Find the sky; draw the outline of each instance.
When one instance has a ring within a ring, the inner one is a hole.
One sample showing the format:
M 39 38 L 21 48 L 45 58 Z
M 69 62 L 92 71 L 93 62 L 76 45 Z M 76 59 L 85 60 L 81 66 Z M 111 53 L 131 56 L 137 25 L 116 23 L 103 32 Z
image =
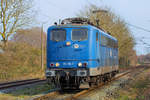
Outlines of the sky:
M 59 19 L 62 19 L 70 17 L 75 17 L 79 11 L 85 8 L 85 6 L 92 4 L 94 4 L 101 7 L 109 7 L 115 14 L 119 16 L 126 22 L 130 24 L 138 26 L 138 27 L 150 30 L 150 0 L 35 0 L 34 3 L 35 7 L 33 8 L 36 9 L 37 13 L 36 17 L 39 23 L 39 26 L 44 25 L 44 31 L 46 31 L 49 26 L 53 25 L 54 22 L 58 22 Z M 135 27 L 128 25 L 128 26 L 130 29 L 132 34 L 136 41 L 136 44 L 134 48 L 136 51 L 138 55 L 150 53 L 150 32 L 145 31 Z

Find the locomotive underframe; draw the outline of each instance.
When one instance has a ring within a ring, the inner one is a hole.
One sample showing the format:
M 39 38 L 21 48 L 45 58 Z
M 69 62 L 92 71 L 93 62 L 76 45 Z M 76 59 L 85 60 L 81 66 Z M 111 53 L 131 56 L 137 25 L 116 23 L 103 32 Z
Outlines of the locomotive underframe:
M 62 77 L 70 75 L 68 76 L 88 76 L 89 74 L 89 70 L 86 68 L 77 68 L 79 69 L 71 68 L 67 68 L 69 69 L 65 68 L 64 69 L 62 68 L 57 69 L 59 68 L 50 68 L 52 69 L 47 69 L 46 71 L 46 75 L 47 77 L 52 76 L 64 76 Z
M 67 88 L 79 88 L 80 84 L 83 83 L 88 82 L 89 84 L 89 86 L 98 85 L 100 84 L 98 83 L 105 82 L 111 80 L 111 78 L 115 76 L 118 72 L 118 70 L 115 70 L 111 72 L 103 74 L 101 74 L 94 76 L 90 76 L 89 70 L 91 70 L 87 68 L 73 69 L 65 69 L 51 68 L 53 69 L 48 69 L 46 72 L 47 81 L 49 84 L 53 84 L 58 87 L 61 87 L 62 89 Z
M 60 86 L 62 88 L 71 88 L 69 87 L 73 88 L 76 87 L 74 88 L 79 88 L 81 82 L 83 82 L 87 81 L 87 76 L 89 76 L 89 70 L 87 68 L 75 69 L 59 69 L 55 68 L 57 69 L 51 68 L 53 69 L 48 69 L 46 72 L 46 74 L 47 80 L 49 84 L 54 84 L 54 85 L 59 87 Z

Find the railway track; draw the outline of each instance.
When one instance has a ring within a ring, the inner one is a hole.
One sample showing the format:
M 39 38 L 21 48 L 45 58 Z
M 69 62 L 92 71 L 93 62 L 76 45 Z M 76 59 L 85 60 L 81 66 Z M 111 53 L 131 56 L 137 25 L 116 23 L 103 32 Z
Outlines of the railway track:
M 64 100 L 74 100 L 83 95 L 96 90 L 101 88 L 101 87 L 105 85 L 109 85 L 112 81 L 119 79 L 119 78 L 124 76 L 133 71 L 128 71 L 123 73 L 122 73 L 117 76 L 110 81 L 106 82 L 107 83 L 102 83 L 98 86 L 91 88 L 87 89 L 89 90 L 84 90 L 70 97 L 69 97 L 66 99 Z
M 119 74 L 115 76 L 117 77 L 112 78 L 112 80 L 105 83 L 103 83 L 96 87 L 88 89 L 89 90 L 84 90 L 80 92 L 73 95 L 74 96 L 69 97 L 66 99 L 64 100 L 75 100 L 81 97 L 85 97 L 89 95 L 91 94 L 89 93 L 91 93 L 102 88 L 104 85 L 108 85 L 112 83 L 113 81 L 117 80 L 126 75 L 133 72 L 135 69 L 142 69 L 138 72 L 142 72 L 144 69 L 150 67 L 148 66 L 137 66 L 139 67 L 134 67 L 127 70 L 129 71 L 119 73 Z M 81 100 L 83 99 L 78 99 Z
M 60 91 L 60 89 L 53 91 L 52 91 L 49 93 L 40 97 L 32 99 L 33 100 L 74 100 L 83 95 L 93 91 L 97 89 L 100 89 L 102 86 L 110 84 L 112 81 L 119 79 L 119 78 L 128 74 L 133 71 L 132 70 L 128 71 L 127 71 L 123 73 L 121 73 L 117 75 L 115 75 L 117 76 L 110 81 L 105 83 L 103 83 L 98 86 L 91 88 L 77 91 L 73 93 L 71 92 L 75 90 L 70 90 L 70 94 L 69 92 L 67 93 L 63 92 L 65 93 L 60 93 L 63 91 Z
M 78 98 L 83 97 L 85 97 L 86 96 L 92 92 L 93 92 L 100 89 L 104 86 L 106 86 L 110 84 L 114 81 L 119 79 L 124 76 L 132 72 L 136 69 L 142 69 L 140 72 L 142 72 L 143 69 L 146 68 L 149 66 L 137 66 L 139 67 L 135 67 L 125 70 L 127 71 L 122 71 L 109 81 L 105 83 L 103 83 L 98 86 L 92 88 L 79 90 L 80 91 L 71 90 L 68 92 L 59 91 L 61 90 L 59 89 L 55 90 L 48 93 L 42 96 L 32 99 L 33 100 L 74 100 L 78 99 L 81 100 Z M 73 92 L 74 91 L 76 92 Z
M 43 79 L 42 80 L 38 78 L 35 79 L 31 79 L 25 80 L 14 81 L 10 82 L 0 83 L 0 90 L 5 89 L 6 89 L 19 86 L 24 85 L 31 84 L 39 82 L 43 82 L 47 80 Z

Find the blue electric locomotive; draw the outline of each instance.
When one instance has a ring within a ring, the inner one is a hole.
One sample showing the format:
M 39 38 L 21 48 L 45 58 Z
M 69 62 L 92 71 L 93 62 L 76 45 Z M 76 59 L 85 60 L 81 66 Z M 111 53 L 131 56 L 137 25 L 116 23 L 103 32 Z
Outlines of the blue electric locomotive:
M 102 30 L 92 25 L 87 21 L 82 20 L 78 18 L 73 18 L 71 19 L 66 19 L 68 22 L 64 24 L 63 22 L 61 25 L 55 25 L 48 28 L 47 37 L 47 64 L 46 75 L 47 81 L 49 84 L 53 83 L 58 86 L 60 86 L 63 88 L 70 87 L 74 87 L 79 88 L 80 84 L 83 82 L 88 82 L 90 86 L 94 85 L 98 85 L 100 82 L 104 82 L 108 80 L 114 76 L 118 71 L 118 46 L 117 39 L 116 39 Z

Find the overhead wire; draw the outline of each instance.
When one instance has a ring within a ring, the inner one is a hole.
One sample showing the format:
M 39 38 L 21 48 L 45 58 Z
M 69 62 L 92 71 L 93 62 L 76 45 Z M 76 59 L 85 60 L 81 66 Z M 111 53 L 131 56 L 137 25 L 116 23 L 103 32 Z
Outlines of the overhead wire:
M 141 30 L 148 32 L 150 32 L 150 30 L 146 29 L 142 27 L 137 26 L 129 23 L 125 23 L 128 25 Z
M 144 28 L 139 26 L 128 23 L 125 23 L 128 25 L 137 29 L 138 29 L 142 30 L 146 32 L 150 32 L 150 30 Z M 141 42 L 143 42 L 141 43 L 147 47 L 145 48 L 150 48 L 150 44 L 149 44 L 142 40 L 146 38 L 144 37 L 142 37 L 142 39 L 137 39 Z

